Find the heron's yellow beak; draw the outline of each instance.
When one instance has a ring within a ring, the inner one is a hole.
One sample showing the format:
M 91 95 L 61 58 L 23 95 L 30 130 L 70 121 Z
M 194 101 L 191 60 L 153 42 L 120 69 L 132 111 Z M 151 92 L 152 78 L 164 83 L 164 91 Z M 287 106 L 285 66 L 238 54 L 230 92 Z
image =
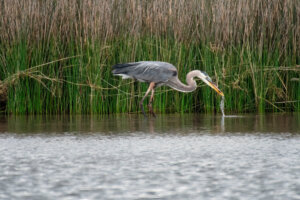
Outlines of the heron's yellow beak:
M 208 85 L 216 91 L 219 95 L 224 96 L 223 92 L 213 83 L 212 82 L 208 82 Z

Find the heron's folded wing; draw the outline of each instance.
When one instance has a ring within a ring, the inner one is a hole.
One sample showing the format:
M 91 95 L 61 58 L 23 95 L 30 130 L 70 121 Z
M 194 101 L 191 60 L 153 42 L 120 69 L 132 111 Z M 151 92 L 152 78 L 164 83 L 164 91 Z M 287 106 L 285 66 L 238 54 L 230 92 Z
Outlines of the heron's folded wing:
M 172 65 L 168 63 L 163 62 L 151 61 L 143 61 L 139 62 L 131 63 L 120 64 L 113 66 L 113 73 L 117 75 L 120 74 L 126 75 L 139 80 L 149 82 L 164 82 L 168 81 L 171 77 L 177 76 L 177 72 L 176 68 Z

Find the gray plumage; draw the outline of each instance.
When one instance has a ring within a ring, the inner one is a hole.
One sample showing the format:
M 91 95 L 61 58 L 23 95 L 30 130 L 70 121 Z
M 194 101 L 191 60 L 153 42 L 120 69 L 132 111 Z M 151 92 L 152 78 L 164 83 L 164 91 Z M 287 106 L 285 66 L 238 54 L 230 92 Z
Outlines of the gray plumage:
M 130 63 L 118 64 L 113 66 L 113 74 L 116 75 L 122 76 L 124 78 L 131 78 L 144 82 L 153 82 L 157 84 L 163 83 L 167 82 L 170 78 L 177 76 L 177 71 L 176 67 L 169 63 L 156 61 L 141 61 L 139 62 L 134 62 Z

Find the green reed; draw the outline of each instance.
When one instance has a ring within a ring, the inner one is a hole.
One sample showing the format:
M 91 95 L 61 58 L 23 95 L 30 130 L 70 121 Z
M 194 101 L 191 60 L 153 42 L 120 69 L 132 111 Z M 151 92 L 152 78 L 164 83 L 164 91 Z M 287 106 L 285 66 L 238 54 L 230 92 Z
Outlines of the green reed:
M 299 111 L 299 81 L 288 81 L 299 74 L 296 68 L 285 68 L 281 70 L 280 64 L 273 60 L 272 55 L 265 51 L 260 59 L 253 50 L 237 49 L 227 49 L 220 53 L 213 52 L 209 46 L 196 43 L 184 44 L 172 39 L 166 39 L 151 37 L 137 39 L 127 38 L 120 40 L 107 41 L 105 44 L 100 41 L 88 43 L 83 46 L 78 47 L 76 41 L 70 43 L 66 46 L 54 43 L 49 45 L 45 52 L 37 46 L 30 47 L 34 49 L 33 56 L 28 59 L 29 46 L 21 42 L 16 45 L 11 52 L 5 54 L 9 61 L 9 72 L 5 72 L 1 76 L 7 76 L 25 68 L 24 66 L 33 66 L 73 55 L 79 56 L 44 66 L 39 69 L 42 73 L 60 81 L 54 82 L 50 80 L 45 81 L 47 88 L 43 87 L 39 82 L 28 76 L 20 77 L 17 83 L 9 88 L 9 96 L 7 106 L 7 112 L 12 113 L 93 113 L 106 114 L 118 112 L 135 112 L 139 111 L 138 101 L 143 95 L 149 84 L 135 82 L 131 80 L 123 80 L 119 77 L 111 76 L 111 66 L 117 63 L 145 60 L 162 60 L 172 63 L 177 67 L 180 79 L 185 83 L 185 76 L 190 70 L 199 69 L 207 72 L 220 87 L 225 95 L 225 108 L 226 112 L 277 111 Z M 185 94 L 163 87 L 156 89 L 154 105 L 155 110 L 162 113 L 177 112 L 181 113 L 190 112 L 212 112 L 219 111 L 219 105 L 221 98 L 211 89 L 200 81 L 198 81 L 199 87 L 195 92 Z M 64 55 L 57 55 L 59 51 Z

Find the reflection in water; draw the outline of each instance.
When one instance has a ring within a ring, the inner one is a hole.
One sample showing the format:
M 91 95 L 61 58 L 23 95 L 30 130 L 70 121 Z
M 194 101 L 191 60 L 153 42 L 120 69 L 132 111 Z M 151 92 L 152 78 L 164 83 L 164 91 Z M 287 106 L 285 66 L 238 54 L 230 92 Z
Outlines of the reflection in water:
M 285 132 L 296 133 L 300 131 L 300 116 L 296 114 L 281 114 L 259 115 L 254 115 L 252 114 L 236 116 L 230 115 L 226 116 L 216 115 L 195 115 L 191 114 L 177 115 L 160 115 L 156 118 L 145 119 L 140 115 L 126 114 L 122 115 L 92 116 L 84 115 L 32 116 L 18 116 L 0 117 L 0 132 L 27 133 L 63 133 L 68 132 L 89 133 L 118 134 L 143 132 L 141 133 L 167 133 L 171 134 L 206 133 L 242 133 L 244 132 L 249 133 L 253 132 L 268 133 L 272 132 L 277 133 Z
M 221 120 L 221 132 L 224 133 L 225 131 L 225 116 L 223 113 Z

